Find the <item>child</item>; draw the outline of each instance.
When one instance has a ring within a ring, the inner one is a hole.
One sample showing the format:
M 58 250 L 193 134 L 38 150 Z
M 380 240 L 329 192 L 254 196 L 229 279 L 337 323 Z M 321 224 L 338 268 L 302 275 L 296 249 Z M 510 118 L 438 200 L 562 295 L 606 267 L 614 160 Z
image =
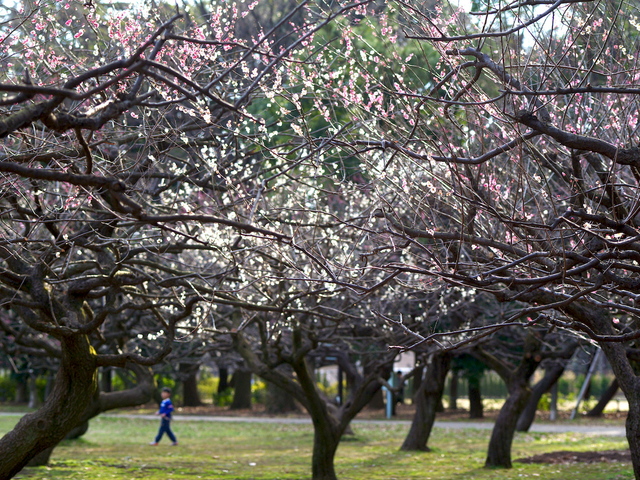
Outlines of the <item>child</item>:
M 161 403 L 159 410 L 156 414 L 161 416 L 161 424 L 157 435 L 154 442 L 151 442 L 150 445 L 157 446 L 164 433 L 166 433 L 172 442 L 173 447 L 178 445 L 177 440 L 170 427 L 171 417 L 174 408 L 170 399 L 171 393 L 171 389 L 167 387 L 162 389 L 161 395 L 163 400 Z

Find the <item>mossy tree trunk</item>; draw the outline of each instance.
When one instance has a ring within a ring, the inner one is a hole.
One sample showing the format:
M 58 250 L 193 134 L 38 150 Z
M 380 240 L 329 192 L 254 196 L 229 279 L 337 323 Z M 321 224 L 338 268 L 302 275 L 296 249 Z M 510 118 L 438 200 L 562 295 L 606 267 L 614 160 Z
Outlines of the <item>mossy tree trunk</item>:
M 23 416 L 16 426 L 0 440 L 0 479 L 10 479 L 17 473 L 35 456 L 41 452 L 58 444 L 72 428 L 78 424 L 92 399 L 91 393 L 97 388 L 97 370 L 96 355 L 85 335 L 71 335 L 60 339 L 62 353 L 61 364 L 51 393 L 41 408 L 36 412 Z
M 131 370 L 135 373 L 137 380 L 137 385 L 133 388 L 125 390 L 113 392 L 99 392 L 97 387 L 88 406 L 76 425 L 68 432 L 64 438 L 69 439 L 76 439 L 85 434 L 88 430 L 90 420 L 102 413 L 114 409 L 131 407 L 141 405 L 148 402 L 152 399 L 155 388 L 152 372 L 149 368 L 135 364 L 129 363 L 126 368 Z M 38 466 L 47 465 L 51 455 L 56 445 L 54 445 L 41 452 L 29 461 L 28 466 Z

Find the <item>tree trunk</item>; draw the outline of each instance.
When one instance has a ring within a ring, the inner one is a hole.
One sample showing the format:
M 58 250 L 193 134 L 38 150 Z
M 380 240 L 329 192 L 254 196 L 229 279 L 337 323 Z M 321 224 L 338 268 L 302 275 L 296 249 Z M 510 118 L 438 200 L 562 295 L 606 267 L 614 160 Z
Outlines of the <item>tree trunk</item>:
M 480 378 L 469 378 L 468 383 L 468 394 L 470 405 L 470 418 L 475 419 L 483 418 L 483 408 L 481 391 L 480 386 Z
M 435 419 L 438 406 L 441 402 L 441 400 L 444 389 L 446 377 L 450 367 L 451 359 L 450 354 L 436 354 L 431 358 L 431 362 L 426 366 L 426 376 L 422 381 L 419 389 L 414 396 L 416 405 L 416 409 L 409 433 L 405 439 L 401 449 L 407 451 L 429 451 L 428 442 Z
M 266 386 L 267 388 L 265 401 L 266 405 L 266 412 L 270 414 L 284 414 L 299 411 L 298 407 L 295 402 L 295 399 L 288 393 L 271 382 L 267 382 Z
M 100 381 L 100 387 L 101 391 L 106 392 L 112 392 L 112 367 L 103 367 Z
M 335 454 L 337 450 L 341 436 L 339 432 L 331 426 L 331 421 L 327 418 L 319 418 L 323 416 L 312 415 L 314 427 L 314 439 L 312 461 L 312 480 L 337 480 L 334 465 Z
M 607 405 L 613 398 L 616 394 L 619 388 L 618 380 L 614 378 L 609 386 L 601 396 L 597 405 L 586 414 L 587 416 L 592 417 L 598 417 L 602 416 L 603 412 Z
M 54 383 L 55 378 L 55 374 L 50 370 L 47 370 L 46 383 L 44 397 L 45 402 L 46 400 L 51 393 Z
M 626 433 L 629 444 L 631 455 L 635 479 L 640 480 L 640 402 L 636 394 L 632 401 L 627 397 L 629 401 L 629 409 L 626 421 Z
M 200 365 L 187 364 L 181 363 L 179 367 L 183 379 L 182 382 L 183 406 L 188 407 L 194 407 L 201 406 L 202 402 L 199 395 L 197 381 L 197 377 Z
M 155 387 L 153 376 L 149 368 L 134 364 L 130 364 L 127 368 L 135 372 L 138 384 L 134 388 L 116 392 L 103 392 L 95 391 L 90 404 L 76 426 L 71 429 L 64 438 L 72 440 L 79 438 L 87 432 L 89 427 L 89 420 L 103 412 L 114 409 L 140 405 L 146 403 L 151 400 Z M 56 446 L 53 446 L 45 450 L 29 461 L 28 466 L 40 466 L 47 465 L 52 452 Z
M 35 467 L 48 465 L 51 455 L 55 447 L 50 447 L 37 454 L 28 462 L 27 467 Z
M 509 396 L 500 411 L 491 435 L 485 467 L 493 467 L 512 468 L 511 455 L 511 448 L 516 429 L 517 422 L 529 399 L 531 391 L 526 382 L 519 382 L 518 384 L 511 386 Z
M 334 460 L 338 444 L 353 418 L 368 404 L 381 387 L 380 378 L 388 378 L 392 370 L 394 355 L 377 353 L 363 367 L 364 376 L 360 374 L 357 369 L 353 368 L 354 375 L 353 388 L 349 389 L 351 393 L 342 407 L 335 406 L 318 387 L 313 370 L 309 365 L 308 344 L 303 341 L 303 330 L 295 326 L 292 330 L 292 354 L 286 357 L 287 362 L 295 372 L 295 376 L 286 374 L 278 368 L 263 362 L 261 357 L 253 349 L 254 348 L 239 331 L 233 338 L 235 347 L 251 370 L 266 380 L 276 384 L 294 397 L 308 412 L 313 422 L 314 432 L 314 442 L 312 462 L 312 480 L 336 480 Z
M 37 386 L 37 376 L 34 372 L 29 373 L 28 381 L 29 399 L 28 408 L 35 409 L 39 407 L 41 403 L 40 399 L 38 395 Z
M 230 407 L 231 410 L 244 409 L 251 409 L 251 382 L 252 374 L 250 370 L 242 369 L 237 369 L 233 375 L 232 382 L 234 389 L 234 395 L 232 403 Z
M 449 393 L 449 410 L 457 410 L 458 408 L 457 403 L 458 397 L 459 375 L 458 370 L 453 370 L 451 376 L 450 386 Z
M 28 403 L 28 378 L 26 374 L 19 374 L 14 377 L 16 382 L 16 388 L 15 403 L 24 404 Z
M 385 407 L 384 397 L 384 393 L 382 389 L 380 389 L 373 397 L 372 399 L 367 406 L 367 408 L 377 410 L 383 410 Z
M 23 416 L 16 426 L 0 440 L 0 478 L 9 479 L 19 472 L 31 459 L 41 452 L 58 444 L 72 428 L 76 426 L 91 401 L 92 394 L 97 387 L 96 378 L 97 367 L 95 354 L 86 336 L 74 335 L 60 339 L 62 351 L 61 363 L 52 392 L 43 406 L 36 412 Z
M 65 439 L 70 440 L 74 440 L 79 438 L 87 432 L 89 428 L 89 420 L 81 422 L 68 433 Z
M 518 421 L 516 429 L 518 431 L 525 432 L 529 430 L 534 421 L 537 410 L 538 404 L 542 396 L 551 389 L 553 385 L 557 382 L 562 375 L 565 369 L 565 362 L 559 364 L 555 364 L 546 370 L 544 376 L 534 387 L 530 398 Z
M 217 394 L 220 395 L 226 390 L 230 388 L 228 374 L 228 369 L 225 367 L 218 367 L 219 375 L 219 380 L 217 390 Z

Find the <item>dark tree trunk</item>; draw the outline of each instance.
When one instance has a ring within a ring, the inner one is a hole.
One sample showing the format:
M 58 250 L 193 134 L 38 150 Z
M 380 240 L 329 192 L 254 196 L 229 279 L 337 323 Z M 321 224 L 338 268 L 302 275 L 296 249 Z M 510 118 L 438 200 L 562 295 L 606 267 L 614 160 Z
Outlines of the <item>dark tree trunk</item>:
M 470 413 L 469 411 L 470 418 L 475 419 L 483 418 L 483 407 L 481 391 L 480 386 L 480 378 L 470 378 L 468 382 L 468 394 L 470 405 Z
M 267 388 L 265 401 L 266 405 L 266 412 L 270 414 L 283 414 L 300 411 L 299 410 L 294 398 L 288 393 L 271 382 L 266 383 Z
M 44 466 L 48 464 L 52 453 L 55 447 L 50 447 L 37 454 L 28 462 L 27 466 L 30 467 Z
M 626 422 L 626 434 L 630 449 L 635 479 L 640 480 L 640 380 L 636 374 L 628 358 L 625 345 L 616 343 L 602 342 L 600 345 L 608 360 L 616 376 L 619 386 L 628 402 L 629 406 Z M 610 333 L 612 330 L 608 324 L 602 325 L 603 332 Z
M 100 388 L 102 392 L 112 392 L 112 367 L 105 367 L 102 368 L 100 384 Z
M 74 440 L 81 437 L 82 436 L 88 431 L 89 427 L 89 421 L 87 420 L 82 422 L 71 430 L 67 435 L 65 438 L 68 440 Z
M 537 410 L 538 404 L 542 396 L 551 389 L 553 385 L 557 382 L 562 375 L 565 369 L 565 362 L 559 364 L 555 364 L 546 370 L 544 376 L 534 387 L 530 398 L 518 421 L 516 430 L 524 432 L 528 431 L 534 421 Z
M 526 382 L 519 382 L 518 384 L 511 387 L 509 395 L 505 403 L 501 409 L 493 429 L 489 445 L 485 467 L 495 467 L 512 468 L 511 455 L 511 448 L 515 432 L 518 419 L 526 406 L 532 392 Z
M 89 427 L 89 420 L 103 412 L 114 409 L 140 405 L 146 403 L 151 400 L 155 388 L 153 377 L 148 367 L 132 364 L 127 367 L 135 372 L 138 382 L 136 386 L 132 389 L 115 392 L 107 392 L 100 393 L 97 389 L 94 393 L 90 404 L 76 426 L 69 431 L 64 438 L 72 440 L 79 438 L 87 432 Z M 52 446 L 35 457 L 27 464 L 30 466 L 39 466 L 46 465 L 55 446 Z
M 234 390 L 234 394 L 232 403 L 230 407 L 231 410 L 246 409 L 250 409 L 252 404 L 251 399 L 251 384 L 252 374 L 250 370 L 244 369 L 238 369 L 233 373 L 232 383 Z
M 409 433 L 405 439 L 401 449 L 407 451 L 429 451 L 428 442 L 433 425 L 435 420 L 437 408 L 440 403 L 444 389 L 446 377 L 450 367 L 451 362 L 451 358 L 449 354 L 446 353 L 442 354 L 434 354 L 426 367 L 426 374 L 422 381 L 418 390 L 414 396 L 416 409 Z
M 334 464 L 335 455 L 341 438 L 341 434 L 328 418 L 320 418 L 324 415 L 312 415 L 314 430 L 314 438 L 312 460 L 312 480 L 337 480 Z
M 369 409 L 382 410 L 385 408 L 384 393 L 381 388 L 373 397 L 367 406 Z
M 16 385 L 16 389 L 15 402 L 19 404 L 24 404 L 28 403 L 28 397 L 29 399 L 28 390 L 28 376 L 24 374 L 20 374 L 15 376 Z
M 48 370 L 47 373 L 45 391 L 44 398 L 45 402 L 46 400 L 51 393 L 51 392 L 53 388 L 55 378 L 55 374 L 52 371 Z
M 613 398 L 616 394 L 619 389 L 619 385 L 617 379 L 614 378 L 609 386 L 602 394 L 596 406 L 587 413 L 586 415 L 590 417 L 601 417 L 607 405 Z
M 219 375 L 219 380 L 217 390 L 217 394 L 220 395 L 224 392 L 230 387 L 229 382 L 229 378 L 228 369 L 225 367 L 218 367 Z
M 125 390 L 110 392 L 100 392 L 96 389 L 91 403 L 78 423 L 72 431 L 76 434 L 74 437 L 66 436 L 69 438 L 77 438 L 87 432 L 89 421 L 104 412 L 116 409 L 136 406 L 144 404 L 153 399 L 153 395 L 157 391 L 155 387 L 155 382 L 151 370 L 147 367 L 131 363 L 126 365 L 126 369 L 130 371 L 135 375 L 136 383 L 130 388 Z
M 53 390 L 44 405 L 36 412 L 23 416 L 16 426 L 0 440 L 0 479 L 9 479 L 19 472 L 31 459 L 41 452 L 58 444 L 73 427 L 77 425 L 92 399 L 92 393 L 97 388 L 96 379 L 96 357 L 86 336 L 75 335 L 61 338 L 62 359 Z
M 182 380 L 183 406 L 188 407 L 196 407 L 202 405 L 198 390 L 197 377 L 199 369 L 199 365 L 186 364 L 181 363 L 179 368 L 181 373 Z
M 631 455 L 635 479 L 640 480 L 640 402 L 637 393 L 631 401 L 628 396 L 627 398 L 629 401 L 629 409 L 626 421 L 626 433 L 629 444 Z
M 457 410 L 458 408 L 457 403 L 458 397 L 459 375 L 458 370 L 453 370 L 451 376 L 450 382 L 449 397 L 449 410 Z

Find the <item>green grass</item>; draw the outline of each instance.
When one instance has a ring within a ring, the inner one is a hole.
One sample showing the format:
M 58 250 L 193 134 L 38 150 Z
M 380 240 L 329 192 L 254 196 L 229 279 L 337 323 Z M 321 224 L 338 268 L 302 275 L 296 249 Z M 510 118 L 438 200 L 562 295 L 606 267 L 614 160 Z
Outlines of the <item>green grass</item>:
M 54 452 L 50 466 L 24 469 L 16 478 L 49 480 L 60 479 L 94 480 L 119 479 L 175 480 L 182 479 L 300 480 L 310 478 L 312 430 L 311 425 L 194 422 L 181 419 L 174 422 L 174 429 L 182 445 L 171 448 L 166 438 L 155 448 L 147 445 L 156 432 L 157 422 L 142 419 L 98 418 L 92 421 L 90 431 L 80 440 L 63 442 Z M 528 477 L 549 480 L 624 480 L 633 478 L 630 464 L 607 464 L 535 465 L 516 463 L 512 470 L 490 470 L 482 468 L 490 431 L 436 429 L 430 442 L 434 450 L 428 453 L 407 453 L 398 450 L 408 426 L 356 424 L 355 437 L 343 442 L 337 453 L 336 468 L 340 480 L 469 479 L 490 479 L 513 480 Z M 576 434 L 517 434 L 514 445 L 513 459 L 558 450 L 602 450 L 627 448 L 625 438 L 589 436 Z M 18 419 L 14 417 L 0 417 L 0 434 L 9 430 Z

